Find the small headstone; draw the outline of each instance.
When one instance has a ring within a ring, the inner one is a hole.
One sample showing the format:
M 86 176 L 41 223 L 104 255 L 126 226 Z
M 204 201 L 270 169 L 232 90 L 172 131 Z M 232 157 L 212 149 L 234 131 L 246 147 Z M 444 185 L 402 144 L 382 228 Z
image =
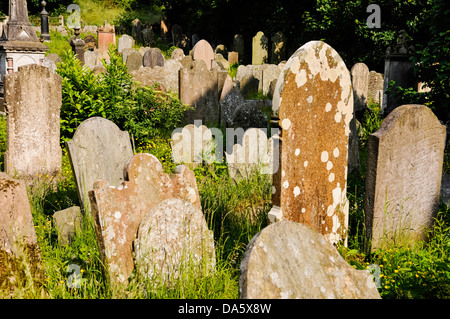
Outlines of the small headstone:
M 137 18 L 136 19 L 132 21 L 132 36 L 134 40 L 138 43 L 142 43 L 142 25 L 141 21 Z
M 126 64 L 129 74 L 130 73 L 133 71 L 138 70 L 142 67 L 143 67 L 143 57 L 141 53 L 139 52 L 133 52 L 127 57 Z
M 368 100 L 369 76 L 369 70 L 366 64 L 362 63 L 356 63 L 351 70 L 352 82 L 354 101 L 354 112 L 358 112 L 363 111 L 367 108 Z
M 171 55 L 171 59 L 173 59 L 179 61 L 185 57 L 185 55 L 182 49 L 178 48 L 174 50 Z
M 373 102 L 378 103 L 382 106 L 383 90 L 383 85 L 384 81 L 383 74 L 379 73 L 375 71 L 370 71 L 369 74 L 368 96 L 369 101 L 372 99 Z
M 237 108 L 246 102 L 244 98 L 240 92 L 238 88 L 232 88 L 228 93 L 224 94 L 220 101 L 221 121 L 226 127 L 232 127 L 233 124 L 234 114 Z
M 132 148 L 128 132 L 122 131 L 112 122 L 106 119 L 99 117 L 93 117 L 82 122 L 78 127 L 72 139 L 66 143 L 73 172 L 77 186 L 78 193 L 81 205 L 85 207 L 90 205 L 87 195 L 89 191 L 93 189 L 94 182 L 101 179 L 109 180 L 111 185 L 117 186 L 124 180 L 123 171 L 125 164 L 133 154 Z
M 133 48 L 135 42 L 133 38 L 130 36 L 126 34 L 123 34 L 118 40 L 118 52 L 122 54 L 124 49 L 129 49 Z
M 227 56 L 228 52 L 227 48 L 222 44 L 218 44 L 220 45 L 217 45 L 214 51 L 215 54 L 220 54 L 224 57 Z
M 144 217 L 157 205 L 165 199 L 174 198 L 186 200 L 199 209 L 201 208 L 197 185 L 194 173 L 185 166 L 177 166 L 174 175 L 165 175 L 161 164 L 156 157 L 150 154 L 140 153 L 130 158 L 125 167 L 124 172 L 125 180 L 116 188 L 107 181 L 103 180 L 95 182 L 93 190 L 89 192 L 90 199 L 101 259 L 107 271 L 112 284 L 125 283 L 133 271 L 134 266 L 132 250 L 134 241 L 140 224 Z
M 143 66 L 146 67 L 150 67 L 152 68 L 156 66 L 160 66 L 163 67 L 165 62 L 165 59 L 163 55 L 160 50 L 161 49 L 155 48 L 149 48 L 151 49 L 147 50 L 143 56 Z
M 137 272 L 141 277 L 150 279 L 154 281 L 171 283 L 181 277 L 190 276 L 197 277 L 210 274 L 215 269 L 215 250 L 213 232 L 209 230 L 201 208 L 187 201 L 177 198 L 170 198 L 159 203 L 148 212 L 139 224 L 136 241 L 134 241 L 135 261 Z
M 53 214 L 53 218 L 56 228 L 58 232 L 58 238 L 60 245 L 67 245 L 71 243 L 76 233 L 77 229 L 81 231 L 82 223 L 82 216 L 80 208 L 81 207 L 75 206 L 59 211 L 58 211 Z
M 252 238 L 247 247 L 240 267 L 239 290 L 239 298 L 244 299 L 381 299 L 372 276 L 368 270 L 357 270 L 347 263 L 332 244 L 322 235 L 305 225 L 289 221 L 280 221 L 265 228 Z
M 97 51 L 85 51 L 84 60 L 85 58 L 85 66 L 90 67 L 88 68 L 93 69 L 98 63 L 99 58 L 100 60 L 100 53 Z
M 418 240 L 425 240 L 427 228 L 431 226 L 439 205 L 439 201 L 446 133 L 446 129 L 428 107 L 421 105 L 404 105 L 396 108 L 387 116 L 378 130 L 369 136 L 368 148 L 365 208 L 366 224 L 366 233 L 371 242 L 373 251 L 379 248 L 390 247 L 395 244 L 401 246 L 411 244 Z
M 252 63 L 253 65 L 257 65 L 264 64 L 268 62 L 268 39 L 261 30 L 253 37 L 252 42 Z
M 212 65 L 213 64 L 211 64 L 215 57 L 214 52 L 210 44 L 205 40 L 200 40 L 195 46 L 192 51 L 192 56 L 194 60 L 203 60 L 205 63 L 208 70 L 210 70 Z
M 272 120 L 278 122 L 281 127 L 280 167 L 273 177 L 272 201 L 273 207 L 269 215 L 270 221 L 289 220 L 306 224 L 321 233 L 332 243 L 342 242 L 346 244 L 349 203 L 346 196 L 347 182 L 347 164 L 348 142 L 350 131 L 350 122 L 353 117 L 353 95 L 350 74 L 338 53 L 326 43 L 319 41 L 311 41 L 299 48 L 289 59 L 282 70 L 275 88 L 272 107 Z
M 231 51 L 232 52 L 228 52 L 228 62 L 231 66 L 232 65 L 239 62 L 239 54 L 237 52 Z
M 4 76 L 5 101 L 8 109 L 7 124 L 7 150 L 5 154 L 5 167 L 6 173 L 12 176 L 17 174 L 32 178 L 40 174 L 56 176 L 61 171 L 62 159 L 62 153 L 60 145 L 60 111 L 62 100 L 62 80 L 61 76 L 52 72 L 48 68 L 34 64 L 19 67 L 18 71 Z
M 278 32 L 273 35 L 271 39 L 272 43 L 271 52 L 271 63 L 273 64 L 277 64 L 286 59 L 286 38 L 282 32 Z

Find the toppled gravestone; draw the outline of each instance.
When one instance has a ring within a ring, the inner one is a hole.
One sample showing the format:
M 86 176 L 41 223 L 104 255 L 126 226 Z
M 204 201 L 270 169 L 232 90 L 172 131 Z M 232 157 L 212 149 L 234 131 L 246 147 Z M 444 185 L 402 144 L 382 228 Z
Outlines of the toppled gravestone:
M 213 233 L 209 230 L 201 208 L 187 201 L 177 198 L 169 198 L 156 205 L 141 221 L 134 244 L 136 270 L 140 276 L 154 280 L 170 283 L 181 276 L 185 276 L 207 274 L 215 268 L 215 253 Z
M 280 221 L 265 228 L 252 238 L 246 249 L 240 268 L 241 274 L 239 280 L 239 297 L 247 299 L 374 299 L 381 299 L 369 270 L 357 270 L 350 266 L 326 238 L 306 225 L 290 221 Z
M 162 166 L 156 157 L 150 154 L 141 153 L 132 156 L 125 166 L 124 171 L 125 180 L 117 187 L 112 186 L 107 180 L 97 181 L 89 195 L 101 260 L 105 266 L 106 274 L 113 285 L 117 284 L 126 283 L 134 268 L 132 249 L 139 225 L 144 217 L 149 213 L 151 209 L 165 199 L 176 198 L 186 200 L 201 210 L 200 200 L 194 173 L 185 166 L 177 166 L 173 175 L 164 174 Z

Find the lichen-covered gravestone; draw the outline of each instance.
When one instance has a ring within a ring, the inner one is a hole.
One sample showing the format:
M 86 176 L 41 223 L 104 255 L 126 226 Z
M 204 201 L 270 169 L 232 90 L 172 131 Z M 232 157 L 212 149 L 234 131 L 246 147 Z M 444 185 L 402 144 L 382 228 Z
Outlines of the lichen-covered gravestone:
M 176 198 L 186 200 L 201 210 L 200 200 L 194 173 L 185 166 L 177 166 L 173 175 L 163 174 L 163 168 L 157 158 L 150 154 L 142 153 L 133 156 L 124 167 L 124 174 L 127 179 L 117 187 L 104 180 L 95 182 L 93 190 L 89 194 L 100 255 L 103 263 L 108 271 L 111 283 L 115 284 L 126 283 L 134 268 L 132 249 L 139 225 L 144 217 L 149 213 L 151 209 L 165 199 Z
M 143 57 L 141 53 L 139 52 L 133 52 L 127 56 L 126 65 L 129 72 L 136 71 L 134 70 L 139 70 L 142 66 L 143 68 Z
M 446 133 L 446 129 L 429 108 L 423 105 L 403 105 L 396 108 L 387 116 L 378 130 L 369 136 L 366 181 L 366 196 L 365 201 L 366 233 L 371 242 L 372 250 L 385 247 L 410 244 L 418 240 L 426 240 L 426 231 L 432 224 L 439 205 L 439 201 Z
M 145 67 L 149 67 L 154 68 L 152 67 L 158 66 L 162 67 L 165 63 L 165 59 L 163 55 L 159 49 L 157 48 L 149 48 L 151 49 L 147 50 L 143 56 L 143 66 Z
M 107 119 L 99 117 L 93 117 L 82 122 L 78 127 L 72 139 L 66 143 L 69 156 L 78 191 L 80 202 L 83 207 L 89 206 L 88 192 L 93 189 L 94 182 L 98 180 L 108 180 L 112 186 L 117 186 L 124 180 L 123 171 L 125 165 L 133 153 L 129 135 L 127 131 L 121 131 L 117 125 Z
M 353 98 L 350 74 L 340 56 L 332 47 L 321 41 L 311 41 L 299 48 L 290 58 L 285 65 L 276 84 L 272 107 L 272 118 L 281 125 L 280 167 L 273 177 L 272 201 L 273 207 L 269 215 L 269 221 L 289 220 L 306 224 L 321 233 L 332 243 L 345 240 L 348 222 L 348 202 L 346 197 L 348 140 L 350 132 L 350 122 L 353 116 Z
M 62 80 L 61 76 L 51 72 L 49 68 L 33 64 L 20 67 L 18 72 L 5 75 L 5 100 L 8 112 L 7 121 L 7 150 L 5 154 L 5 169 L 7 174 L 14 176 L 16 173 L 23 176 L 32 177 L 41 174 L 56 175 L 61 171 L 62 155 L 60 144 L 60 111 L 62 100 Z
M 370 299 L 381 299 L 372 276 L 368 270 L 356 270 L 346 262 L 333 245 L 328 242 L 325 237 L 305 225 L 289 221 L 282 221 L 270 225 L 254 236 L 248 245 L 240 266 L 239 293 L 240 298 L 251 299 Z
M 172 282 L 181 276 L 185 278 L 190 275 L 199 276 L 203 273 L 208 275 L 215 267 L 215 253 L 213 233 L 209 230 L 202 211 L 199 207 L 187 201 L 177 198 L 170 198 L 159 203 L 143 218 L 138 228 L 137 237 L 134 242 L 135 260 L 136 268 L 139 275 L 154 281 Z

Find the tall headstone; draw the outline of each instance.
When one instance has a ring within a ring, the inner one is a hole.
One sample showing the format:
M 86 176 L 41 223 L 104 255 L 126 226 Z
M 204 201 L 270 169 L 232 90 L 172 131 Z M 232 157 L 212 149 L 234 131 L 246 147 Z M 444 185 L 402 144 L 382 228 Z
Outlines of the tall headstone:
M 357 270 L 347 263 L 337 250 L 320 234 L 305 225 L 288 221 L 281 222 L 270 225 L 254 236 L 247 247 L 240 267 L 239 290 L 239 297 L 243 299 L 381 299 L 372 276 L 368 270 Z
M 272 44 L 271 49 L 271 60 L 270 60 L 272 64 L 277 64 L 286 59 L 286 38 L 282 32 L 277 32 L 272 36 L 271 40 Z
M 180 48 L 182 47 L 182 43 L 181 45 L 183 32 L 182 27 L 177 24 L 174 24 L 172 27 L 171 34 L 172 32 L 172 45 Z
M 368 96 L 368 101 L 372 100 L 373 102 L 378 103 L 382 106 L 383 96 L 383 87 L 384 79 L 383 74 L 379 73 L 375 71 L 370 71 L 369 74 Z
M 152 67 L 158 66 L 163 67 L 165 62 L 165 59 L 163 55 L 160 50 L 161 49 L 155 48 L 149 48 L 151 49 L 147 50 L 143 56 L 143 66 L 145 67 L 149 67 L 154 68 Z
M 7 122 L 7 150 L 5 156 L 5 165 L 6 173 L 12 176 L 17 173 L 24 176 L 31 177 L 41 174 L 56 175 L 61 171 L 62 155 L 60 144 L 60 111 L 62 100 L 62 78 L 45 67 L 33 64 L 20 67 L 19 71 L 5 76 L 5 99 L 8 111 Z
M 240 61 L 243 61 L 244 57 L 244 52 L 245 54 L 244 47 L 244 38 L 242 35 L 238 34 L 235 34 L 233 38 L 233 51 L 238 52 L 238 56 Z
M 401 29 L 397 43 L 394 47 L 388 47 L 385 54 L 384 77 L 383 93 L 382 112 L 385 115 L 389 114 L 393 109 L 399 105 L 398 98 L 394 97 L 387 93 L 388 86 L 390 81 L 394 81 L 396 82 L 395 86 L 406 88 L 411 87 L 415 88 L 417 84 L 414 77 L 412 60 L 410 62 L 410 57 L 414 54 L 415 50 L 413 46 L 407 44 L 406 35 L 405 31 Z
M 136 18 L 136 19 L 132 21 L 132 34 L 133 40 L 134 38 L 137 43 L 142 43 L 142 24 L 138 18 Z
M 186 112 L 185 117 L 187 123 L 194 123 L 195 120 L 202 120 L 204 124 L 211 123 L 215 123 L 219 121 L 219 108 L 218 85 L 218 80 L 217 69 L 208 70 L 204 61 L 202 60 L 197 60 L 192 63 L 192 68 L 180 68 L 180 77 L 179 98 L 182 103 L 194 107 L 194 110 L 190 110 Z
M 118 40 L 118 52 L 121 53 L 122 53 L 124 49 L 131 49 L 133 46 L 135 42 L 133 38 L 131 36 L 124 34 Z
M 272 201 L 273 207 L 269 215 L 269 221 L 289 220 L 306 224 L 321 233 L 332 243 L 346 241 L 347 233 L 349 203 L 346 197 L 347 179 L 347 160 L 348 140 L 350 132 L 350 122 L 353 116 L 353 95 L 350 74 L 339 54 L 326 43 L 319 41 L 311 41 L 302 46 L 292 55 L 284 66 L 276 85 L 272 105 L 272 123 L 278 123 L 281 127 L 280 153 L 278 157 L 280 162 L 280 167 L 273 177 Z
M 253 37 L 252 42 L 252 64 L 254 65 L 258 65 L 268 63 L 268 50 L 269 44 L 268 39 L 261 30 Z
M 124 180 L 123 173 L 123 169 L 127 161 L 133 154 L 132 148 L 128 132 L 122 131 L 112 122 L 104 118 L 98 117 L 92 117 L 82 122 L 78 127 L 72 139 L 66 143 L 67 148 L 74 176 L 81 205 L 85 207 L 89 207 L 88 192 L 93 189 L 94 182 L 101 179 L 109 181 L 112 186 L 117 186 Z
M 421 105 L 403 105 L 394 109 L 383 122 L 379 130 L 369 136 L 368 149 L 365 208 L 366 224 L 366 234 L 371 241 L 372 251 L 378 248 L 389 247 L 393 245 L 404 245 L 419 240 L 426 240 L 426 231 L 433 223 L 433 218 L 438 210 L 445 143 L 446 129 L 428 107 Z
M 105 180 L 97 181 L 94 185 L 94 189 L 89 194 L 100 255 L 105 268 L 109 273 L 111 284 L 126 283 L 134 268 L 133 255 L 133 243 L 142 220 L 154 207 L 164 200 L 171 198 L 184 199 L 201 210 L 200 198 L 194 173 L 185 166 L 177 166 L 175 174 L 171 175 L 164 174 L 161 163 L 152 154 L 140 153 L 130 158 L 124 169 L 125 181 L 116 187 Z
M 207 41 L 202 39 L 202 40 L 198 41 L 194 48 L 192 50 L 192 56 L 194 60 L 203 60 L 205 63 L 208 70 L 210 70 L 212 66 L 212 61 L 213 61 L 215 57 L 214 52 L 212 47 Z
M 98 47 L 99 51 L 107 51 L 110 44 L 116 44 L 115 35 L 115 26 L 111 25 L 105 21 L 103 26 L 101 26 L 97 29 L 98 41 Z
M 144 46 L 153 46 L 155 45 L 154 34 L 153 30 L 148 28 L 144 28 L 146 29 L 142 30 L 142 42 Z
M 358 112 L 363 111 L 367 108 L 368 99 L 369 79 L 369 69 L 366 64 L 362 63 L 356 63 L 351 69 L 352 85 L 353 89 L 354 103 L 354 112 Z

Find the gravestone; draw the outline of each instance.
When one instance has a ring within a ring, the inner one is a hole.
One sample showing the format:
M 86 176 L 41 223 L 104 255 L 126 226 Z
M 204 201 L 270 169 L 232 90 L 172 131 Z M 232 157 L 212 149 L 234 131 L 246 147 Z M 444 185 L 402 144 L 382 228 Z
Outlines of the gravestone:
M 239 56 L 238 52 L 232 51 L 230 52 L 228 52 L 228 62 L 231 66 L 232 65 L 239 62 Z
M 84 49 L 86 51 L 92 51 L 97 48 L 97 41 L 93 35 L 88 35 L 84 37 L 83 40 L 85 44 Z
M 139 70 L 142 66 L 143 68 L 143 57 L 141 53 L 139 52 L 133 52 L 129 54 L 126 61 L 126 65 L 129 73 L 131 73 L 132 71 Z
M 244 57 L 244 38 L 242 35 L 238 34 L 235 34 L 233 38 L 233 51 L 238 52 L 238 56 L 240 61 L 243 61 Z
M 258 105 L 259 105 L 260 101 L 258 100 L 246 100 L 246 102 L 238 106 L 235 110 L 233 116 L 232 125 L 235 129 L 239 127 L 245 130 L 252 127 L 257 128 L 267 128 L 268 124 L 268 119 L 264 115 Z
M 277 64 L 286 59 L 286 38 L 282 32 L 276 32 L 271 38 L 272 43 L 271 52 L 271 60 L 270 60 L 272 64 Z
M 118 40 L 118 52 L 121 53 L 122 53 L 124 49 L 132 49 L 135 43 L 134 39 L 130 36 L 126 34 L 123 34 Z
M 232 88 L 229 92 L 224 95 L 220 102 L 221 122 L 226 127 L 232 127 L 233 125 L 234 113 L 238 107 L 246 102 L 244 98 L 240 92 L 238 88 Z
M 383 85 L 384 81 L 383 74 L 379 73 L 375 71 L 370 71 L 369 74 L 368 96 L 369 101 L 372 99 L 373 102 L 378 103 L 382 106 L 383 90 Z
M 58 240 L 61 245 L 67 245 L 72 242 L 74 237 L 77 230 L 80 231 L 82 228 L 82 216 L 81 211 L 79 206 L 73 206 L 63 210 L 58 211 L 53 214 L 53 220 L 56 228 L 58 232 Z
M 61 76 L 52 72 L 48 68 L 34 64 L 20 67 L 18 71 L 5 76 L 5 101 L 8 109 L 7 124 L 7 150 L 5 154 L 5 169 L 7 174 L 13 176 L 17 173 L 22 176 L 33 178 L 40 174 L 57 176 L 61 170 L 62 160 L 62 153 L 60 145 L 60 111 L 62 100 L 62 80 Z
M 104 25 L 99 27 L 98 27 L 97 31 L 98 39 L 98 47 L 99 51 L 108 51 L 108 48 L 110 44 L 116 45 L 115 34 L 115 26 L 111 25 L 105 21 Z
M 131 53 L 136 52 L 136 50 L 132 48 L 124 48 L 122 52 L 122 59 L 123 63 L 127 64 L 128 57 Z
M 144 46 L 154 46 L 155 44 L 154 35 L 154 31 L 153 33 L 152 29 L 146 28 L 141 32 L 142 36 L 142 41 Z
M 132 148 L 128 132 L 122 131 L 112 122 L 106 119 L 99 117 L 92 117 L 82 122 L 76 130 L 72 139 L 65 144 L 67 148 L 72 169 L 77 187 L 78 194 L 82 207 L 89 207 L 88 192 L 93 189 L 94 182 L 102 179 L 110 181 L 111 185 L 117 186 L 124 180 L 123 173 L 124 165 L 133 154 Z
M 217 45 L 214 51 L 215 54 L 220 54 L 224 57 L 227 56 L 228 52 L 228 51 L 225 45 L 221 44 L 220 44 L 218 45 Z
M 197 60 L 203 60 L 205 63 L 208 70 L 210 70 L 212 66 L 212 61 L 214 60 L 215 56 L 214 57 L 214 52 L 210 44 L 205 40 L 199 40 L 192 50 L 192 56 L 194 61 Z
M 99 64 L 100 57 L 100 53 L 97 51 L 85 51 L 84 55 L 84 59 L 85 61 L 84 65 L 88 67 L 92 70 L 95 66 Z
M 173 59 L 179 61 L 185 57 L 185 55 L 182 49 L 178 48 L 174 50 L 171 55 L 171 59 Z
M 267 129 L 253 128 L 248 128 L 243 135 L 241 143 L 235 143 L 231 153 L 225 152 L 229 172 L 231 179 L 238 180 L 244 178 L 248 178 L 256 171 L 262 174 L 272 174 L 273 162 L 273 140 L 266 135 Z
M 367 108 L 368 100 L 369 78 L 369 69 L 366 64 L 362 63 L 356 63 L 351 69 L 352 85 L 353 89 L 354 103 L 354 113 L 363 111 Z
M 137 18 L 132 21 L 132 36 L 134 40 L 138 43 L 142 43 L 142 25 L 141 21 Z
M 15 179 L 4 173 L 0 172 L 0 251 L 7 253 L 10 257 L 17 258 L 23 257 L 27 254 L 34 262 L 38 263 L 40 260 L 40 254 L 32 216 L 25 183 L 23 181 Z M 0 268 L 0 278 L 2 276 Z
M 196 120 L 201 120 L 205 123 L 215 123 L 219 121 L 219 108 L 218 85 L 218 78 L 217 71 L 213 69 L 209 71 L 206 66 L 205 62 L 202 60 L 195 60 L 190 68 L 180 68 L 180 77 L 179 98 L 182 103 L 194 107 L 194 110 L 188 110 L 185 114 L 185 119 L 187 124 L 192 123 Z
M 262 93 L 266 95 L 272 96 L 274 92 L 275 86 L 279 76 L 281 70 L 277 65 L 271 64 L 262 70 L 262 79 L 261 83 Z
M 214 271 L 215 263 L 215 253 L 213 232 L 209 230 L 201 208 L 187 201 L 177 198 L 170 198 L 161 202 L 154 207 L 145 215 L 140 223 L 134 243 L 135 261 L 137 272 L 141 277 L 150 279 L 154 281 L 172 282 L 181 277 L 187 280 L 186 276 L 196 276 L 207 275 Z
M 268 39 L 261 30 L 253 37 L 252 42 L 252 63 L 253 65 L 257 65 L 264 64 L 268 62 Z
M 134 268 L 132 248 L 140 224 L 144 217 L 157 205 L 165 199 L 176 198 L 186 200 L 201 210 L 200 199 L 194 173 L 185 166 L 177 166 L 173 175 L 164 174 L 161 163 L 151 154 L 141 153 L 131 157 L 125 166 L 124 171 L 125 180 L 117 187 L 104 180 L 95 182 L 93 190 L 89 192 L 90 201 L 94 218 L 94 222 L 101 260 L 109 274 L 111 284 L 126 283 Z
M 445 143 L 446 129 L 428 107 L 421 105 L 403 105 L 394 109 L 383 122 L 379 130 L 369 136 L 366 181 L 365 213 L 366 219 L 366 233 L 372 244 L 372 251 L 378 248 L 389 247 L 393 245 L 406 245 L 416 241 L 426 239 L 426 231 L 433 223 L 433 219 L 438 209 Z
M 164 66 L 165 60 L 164 56 L 158 48 L 149 48 L 151 49 L 147 50 L 143 56 L 143 66 L 146 67 L 150 67 L 152 68 L 156 66 Z
M 180 48 L 182 47 L 182 43 L 183 33 L 182 27 L 177 24 L 174 24 L 172 27 L 171 34 L 172 32 L 172 45 Z
M 338 53 L 326 43 L 319 41 L 311 41 L 299 48 L 289 59 L 281 72 L 275 88 L 272 107 L 272 122 L 279 123 L 281 127 L 280 153 L 278 157 L 281 164 L 273 177 L 272 200 L 273 206 L 268 218 L 272 222 L 283 219 L 303 223 L 323 234 L 331 243 L 346 242 L 347 232 L 349 203 L 346 197 L 347 181 L 347 166 L 348 140 L 350 132 L 350 122 L 353 116 L 353 95 L 350 74 Z
M 182 66 L 180 62 L 172 59 L 170 59 L 165 62 L 164 67 L 156 66 L 152 68 L 148 67 L 144 67 L 134 71 L 130 73 L 132 74 L 134 80 L 139 82 L 144 85 L 148 86 L 152 86 L 156 83 L 158 83 L 164 87 L 167 91 L 171 91 L 175 93 L 179 93 L 179 71 Z
M 372 276 L 368 270 L 357 270 L 347 263 L 332 244 L 322 235 L 305 225 L 289 221 L 280 221 L 265 228 L 252 238 L 246 249 L 240 267 L 239 290 L 239 298 L 244 299 L 381 299 Z
M 263 65 L 241 65 L 237 68 L 236 75 L 235 79 L 240 83 L 240 90 L 243 95 L 245 95 L 249 92 L 255 91 L 262 91 L 263 83 L 262 85 L 263 79 L 263 71 L 270 65 L 265 64 Z

